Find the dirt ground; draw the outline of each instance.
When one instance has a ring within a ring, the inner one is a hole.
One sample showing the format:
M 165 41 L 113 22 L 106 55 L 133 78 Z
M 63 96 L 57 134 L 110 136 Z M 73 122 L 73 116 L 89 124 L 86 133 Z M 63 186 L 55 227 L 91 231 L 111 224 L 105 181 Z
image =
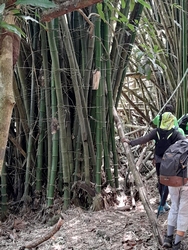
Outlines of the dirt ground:
M 19 216 L 11 215 L 8 220 L 0 224 L 0 250 L 17 250 L 28 249 L 24 247 L 49 235 L 53 230 L 59 218 L 58 213 L 63 217 L 63 224 L 57 232 L 47 240 L 37 246 L 37 248 L 31 248 L 29 249 L 49 250 L 92 250 L 96 249 L 101 250 L 125 250 L 136 249 L 141 250 L 148 249 L 162 249 L 161 246 L 157 246 L 155 238 L 153 235 L 152 228 L 145 211 L 139 199 L 137 200 L 134 208 L 130 206 L 130 201 L 128 196 L 124 201 L 120 201 L 118 205 L 111 206 L 104 210 L 95 212 L 91 211 L 85 211 L 78 207 L 73 207 L 65 212 L 56 211 L 56 217 L 50 212 L 48 216 L 41 211 L 37 213 L 29 211 L 24 214 Z M 148 194 L 153 211 L 156 213 L 158 202 L 158 196 L 155 179 L 153 178 L 147 181 L 147 186 Z M 162 234 L 164 235 L 167 223 L 167 212 L 157 218 Z M 188 241 L 185 237 L 185 246 L 188 242 Z

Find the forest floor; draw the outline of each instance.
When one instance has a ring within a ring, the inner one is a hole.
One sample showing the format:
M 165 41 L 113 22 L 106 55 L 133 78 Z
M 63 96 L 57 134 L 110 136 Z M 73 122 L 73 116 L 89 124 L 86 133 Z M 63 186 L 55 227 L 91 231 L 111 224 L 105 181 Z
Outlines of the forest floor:
M 10 215 L 7 221 L 0 224 L 0 250 L 19 250 L 23 249 L 31 243 L 35 243 L 39 240 L 46 238 L 44 242 L 35 247 L 28 249 L 51 250 L 95 250 L 128 250 L 133 249 L 144 250 L 163 249 L 157 243 L 152 231 L 152 226 L 150 223 L 146 213 L 139 199 L 137 200 L 134 208 L 128 205 L 129 197 L 121 208 L 121 204 L 112 206 L 100 211 L 87 211 L 83 210 L 79 207 L 73 207 L 64 212 L 56 210 L 56 215 L 60 214 L 63 218 L 62 224 L 56 233 L 51 234 L 59 218 L 58 216 L 54 216 L 50 213 L 44 215 L 42 211 L 36 213 L 29 211 L 24 213 L 24 215 Z M 152 177 L 151 179 L 147 181 L 146 186 L 153 211 L 156 213 L 158 205 L 158 195 L 156 187 L 156 179 Z M 166 230 L 168 211 L 165 214 L 161 215 L 157 219 L 162 235 L 164 235 Z M 186 237 L 184 243 L 188 246 L 188 241 Z

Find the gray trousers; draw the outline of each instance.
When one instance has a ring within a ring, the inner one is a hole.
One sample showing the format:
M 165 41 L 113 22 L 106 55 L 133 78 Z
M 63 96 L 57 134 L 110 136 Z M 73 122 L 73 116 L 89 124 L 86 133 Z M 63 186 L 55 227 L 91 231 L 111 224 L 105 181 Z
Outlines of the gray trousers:
M 178 230 L 181 231 L 185 232 L 188 228 L 188 185 L 186 184 L 185 186 L 177 187 L 169 187 L 169 192 L 171 199 L 171 208 L 168 215 L 168 225 L 173 226 Z

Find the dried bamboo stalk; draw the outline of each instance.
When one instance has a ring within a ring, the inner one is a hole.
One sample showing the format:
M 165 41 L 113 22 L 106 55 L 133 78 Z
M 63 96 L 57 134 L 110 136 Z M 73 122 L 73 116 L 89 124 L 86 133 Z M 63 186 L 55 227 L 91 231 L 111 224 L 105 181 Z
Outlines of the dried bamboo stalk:
M 37 246 L 51 238 L 61 227 L 63 224 L 63 219 L 60 217 L 58 221 L 52 229 L 52 230 L 45 235 L 40 237 L 40 238 L 35 239 L 35 240 L 27 245 L 21 247 L 19 250 L 24 250 L 25 248 L 30 249 L 37 247 Z
M 134 159 L 130 146 L 125 142 L 123 144 L 128 161 L 130 169 L 134 177 L 135 183 L 138 189 L 140 198 L 147 214 L 148 216 L 148 218 L 152 227 L 153 234 L 158 244 L 162 245 L 162 234 L 155 215 L 150 204 L 147 194 L 147 190 L 146 190 L 143 182 L 138 171 L 135 166 Z M 116 124 L 121 141 L 125 138 L 124 132 L 122 127 L 120 118 L 119 118 L 116 110 L 114 106 L 113 110 L 114 120 Z

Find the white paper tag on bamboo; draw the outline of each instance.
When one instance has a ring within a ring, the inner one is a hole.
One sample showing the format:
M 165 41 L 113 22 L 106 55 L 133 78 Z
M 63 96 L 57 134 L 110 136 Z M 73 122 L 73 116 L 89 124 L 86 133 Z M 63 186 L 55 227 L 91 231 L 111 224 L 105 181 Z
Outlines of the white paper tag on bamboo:
M 101 72 L 97 70 L 96 70 L 94 71 L 93 72 L 93 81 L 92 88 L 93 90 L 97 90 L 99 86 L 100 79 L 101 75 Z

